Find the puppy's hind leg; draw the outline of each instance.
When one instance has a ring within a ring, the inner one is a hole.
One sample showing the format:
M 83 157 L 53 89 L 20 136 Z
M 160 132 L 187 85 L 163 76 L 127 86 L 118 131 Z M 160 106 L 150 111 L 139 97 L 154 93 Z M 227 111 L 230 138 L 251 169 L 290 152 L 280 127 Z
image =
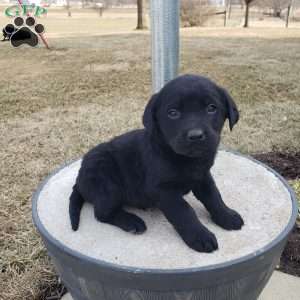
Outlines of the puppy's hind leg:
M 143 220 L 139 217 L 134 214 L 130 213 L 126 211 L 122 208 L 120 208 L 111 215 L 107 222 L 108 223 L 116 226 L 127 232 L 130 232 L 136 234 L 141 234 L 146 231 L 146 226 Z
M 130 232 L 136 234 L 142 234 L 145 230 L 146 232 L 146 226 L 143 220 L 139 217 L 134 214 L 130 213 L 126 211 L 122 208 L 119 208 L 115 210 L 105 214 L 100 209 L 95 206 L 95 218 L 101 222 L 110 224 L 118 227 L 123 230 L 127 232 Z
M 143 220 L 139 217 L 132 213 L 125 211 L 122 206 L 123 203 L 119 196 L 123 194 L 118 187 L 110 185 L 109 189 L 105 189 L 107 190 L 99 196 L 99 200 L 94 203 L 94 211 L 96 219 L 101 222 L 110 224 L 118 227 L 127 232 L 130 232 L 136 234 L 141 234 L 146 230 L 146 226 Z

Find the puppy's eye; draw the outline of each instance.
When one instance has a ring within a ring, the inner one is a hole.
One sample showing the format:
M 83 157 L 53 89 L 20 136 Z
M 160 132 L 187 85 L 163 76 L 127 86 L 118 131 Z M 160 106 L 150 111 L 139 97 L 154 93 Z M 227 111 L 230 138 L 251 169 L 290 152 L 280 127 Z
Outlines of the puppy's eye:
M 215 113 L 217 110 L 217 109 L 216 105 L 212 104 L 209 104 L 207 108 L 207 112 L 211 114 Z
M 168 117 L 171 119 L 176 119 L 180 118 L 181 114 L 178 110 L 174 109 L 169 109 L 168 112 Z

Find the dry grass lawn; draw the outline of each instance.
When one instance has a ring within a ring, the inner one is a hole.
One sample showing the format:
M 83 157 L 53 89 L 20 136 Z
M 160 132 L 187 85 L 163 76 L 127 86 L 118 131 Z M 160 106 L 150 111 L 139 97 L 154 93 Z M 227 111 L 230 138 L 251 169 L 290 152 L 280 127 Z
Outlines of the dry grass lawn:
M 1 134 L 0 145 L 0 300 L 36 300 L 41 298 L 45 291 L 57 281 L 39 237 L 33 227 L 31 219 L 31 194 L 43 178 L 62 163 L 80 156 L 91 147 L 118 134 L 141 126 L 141 118 L 144 107 L 151 94 L 150 41 L 149 32 L 139 33 L 134 32 L 135 20 L 129 16 L 115 18 L 110 16 L 101 20 L 97 17 L 75 16 L 68 20 L 58 14 L 51 18 L 51 11 L 43 22 L 48 30 L 47 36 L 52 49 L 47 51 L 44 47 L 14 49 L 7 43 L 0 43 L 0 130 Z M 275 149 L 291 152 L 300 150 L 300 29 L 278 29 L 205 28 L 182 31 L 181 73 L 194 73 L 206 75 L 217 81 L 231 92 L 241 111 L 241 121 L 232 133 L 225 129 L 223 143 L 245 153 L 269 152 Z M 6 19 L 0 16 L 0 24 L 5 25 Z

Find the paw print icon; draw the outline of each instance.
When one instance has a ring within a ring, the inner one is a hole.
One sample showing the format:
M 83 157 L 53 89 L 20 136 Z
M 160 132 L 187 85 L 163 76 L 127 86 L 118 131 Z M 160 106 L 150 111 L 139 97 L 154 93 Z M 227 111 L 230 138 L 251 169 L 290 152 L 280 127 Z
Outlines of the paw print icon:
M 44 26 L 42 24 L 36 23 L 36 21 L 34 17 L 29 16 L 25 19 L 22 17 L 16 17 L 14 20 L 14 24 L 8 24 L 4 29 L 4 31 L 10 34 L 10 39 L 12 46 L 17 47 L 22 46 L 20 45 L 26 44 L 33 47 L 37 46 L 39 42 L 38 35 L 38 34 L 42 34 L 45 30 Z

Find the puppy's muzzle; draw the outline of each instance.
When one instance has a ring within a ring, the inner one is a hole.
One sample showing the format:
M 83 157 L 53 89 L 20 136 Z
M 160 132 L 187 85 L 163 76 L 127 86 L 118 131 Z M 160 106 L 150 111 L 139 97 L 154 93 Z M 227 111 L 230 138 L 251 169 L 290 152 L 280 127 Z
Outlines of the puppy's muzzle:
M 203 130 L 199 128 L 197 129 L 193 129 L 188 131 L 187 134 L 187 140 L 191 142 L 196 141 L 194 142 L 199 141 L 204 141 L 206 138 L 206 136 Z

